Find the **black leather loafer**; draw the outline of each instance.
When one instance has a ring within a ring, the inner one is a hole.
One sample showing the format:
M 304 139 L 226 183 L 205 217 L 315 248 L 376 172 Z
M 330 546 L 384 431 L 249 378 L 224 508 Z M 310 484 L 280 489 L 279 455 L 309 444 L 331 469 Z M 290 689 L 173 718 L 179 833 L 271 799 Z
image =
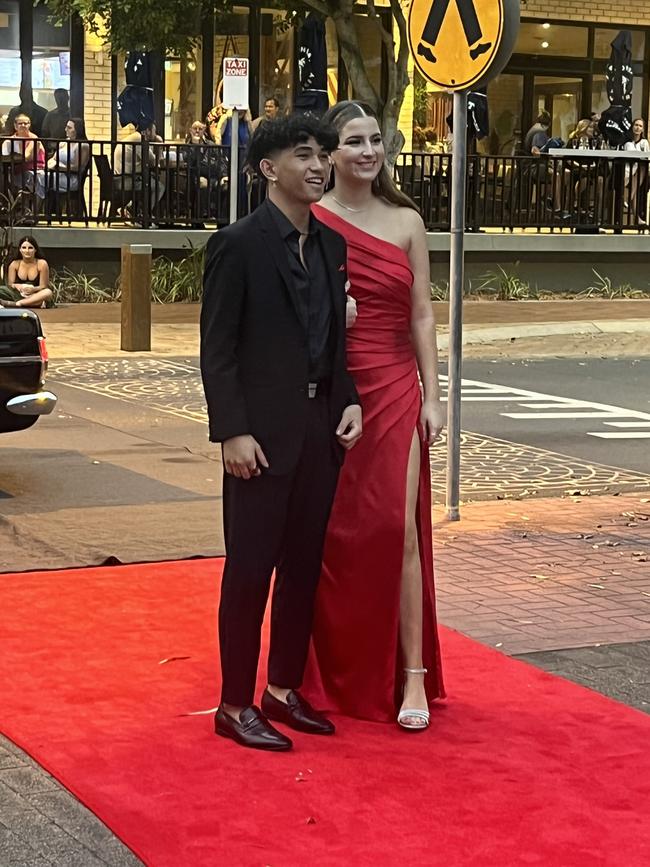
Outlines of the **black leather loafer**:
M 285 724 L 299 731 L 312 734 L 334 734 L 335 730 L 333 723 L 320 714 L 296 691 L 289 691 L 287 698 L 287 703 L 280 701 L 270 694 L 267 688 L 263 695 L 261 705 L 262 711 L 268 718 Z
M 270 751 L 286 751 L 291 749 L 293 745 L 291 740 L 272 726 L 257 707 L 251 706 L 242 710 L 238 721 L 225 712 L 220 705 L 215 716 L 215 731 L 217 735 L 229 738 L 241 745 L 251 748 Z

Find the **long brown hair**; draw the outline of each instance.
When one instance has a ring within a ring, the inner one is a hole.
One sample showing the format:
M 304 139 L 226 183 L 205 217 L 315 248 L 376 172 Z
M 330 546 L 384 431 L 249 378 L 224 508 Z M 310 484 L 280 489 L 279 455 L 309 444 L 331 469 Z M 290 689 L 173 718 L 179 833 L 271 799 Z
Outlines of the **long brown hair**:
M 364 103 L 350 100 L 346 100 L 337 103 L 324 114 L 323 121 L 334 127 L 340 136 L 345 125 L 352 120 L 367 117 L 374 118 L 379 123 L 377 116 L 370 106 Z M 372 183 L 372 190 L 373 194 L 384 199 L 388 202 L 398 206 L 411 208 L 419 213 L 417 206 L 407 195 L 398 189 L 385 163 Z

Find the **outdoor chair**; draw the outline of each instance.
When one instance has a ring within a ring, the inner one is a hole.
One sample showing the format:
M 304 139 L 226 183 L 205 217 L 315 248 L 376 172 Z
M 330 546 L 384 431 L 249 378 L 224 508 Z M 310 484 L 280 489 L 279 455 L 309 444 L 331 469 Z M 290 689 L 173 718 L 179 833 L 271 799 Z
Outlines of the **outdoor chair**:
M 110 224 L 114 217 L 117 209 L 126 207 L 132 197 L 132 191 L 127 191 L 117 188 L 110 161 L 106 154 L 94 154 L 93 158 L 99 181 L 99 202 L 97 218 L 98 223 Z
M 89 160 L 79 174 L 79 184 L 77 190 L 59 191 L 55 189 L 48 188 L 45 203 L 45 213 L 49 216 L 57 219 L 66 218 L 70 220 L 83 220 L 87 226 L 89 224 L 88 211 L 85 195 L 85 184 L 90 171 L 90 162 Z M 54 169 L 49 171 L 54 174 Z

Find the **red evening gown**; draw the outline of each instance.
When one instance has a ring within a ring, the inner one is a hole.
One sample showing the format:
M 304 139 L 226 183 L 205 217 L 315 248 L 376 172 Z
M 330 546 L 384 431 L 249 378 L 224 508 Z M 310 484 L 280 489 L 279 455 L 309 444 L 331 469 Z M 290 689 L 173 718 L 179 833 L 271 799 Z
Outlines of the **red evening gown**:
M 345 237 L 348 247 L 348 274 L 351 296 L 357 300 L 358 316 L 347 337 L 348 368 L 355 381 L 363 407 L 363 437 L 346 456 L 327 533 L 323 568 L 317 597 L 312 644 L 302 691 L 317 707 L 359 718 L 377 721 L 394 721 L 402 699 L 403 670 L 399 639 L 400 584 L 404 541 L 407 463 L 413 435 L 418 428 L 421 397 L 415 353 L 410 339 L 411 289 L 413 278 L 407 254 L 399 247 L 360 230 L 323 207 L 313 207 L 317 218 Z M 425 684 L 429 700 L 445 697 L 436 624 L 432 546 L 429 448 L 422 444 L 417 517 L 417 524 L 423 581 L 423 665 L 428 669 Z

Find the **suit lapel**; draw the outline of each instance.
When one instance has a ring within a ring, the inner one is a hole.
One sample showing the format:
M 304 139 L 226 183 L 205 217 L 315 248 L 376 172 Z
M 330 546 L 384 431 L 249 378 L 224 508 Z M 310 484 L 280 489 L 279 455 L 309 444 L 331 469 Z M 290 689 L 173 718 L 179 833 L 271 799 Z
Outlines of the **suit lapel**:
M 291 300 L 297 316 L 302 325 L 306 327 L 303 315 L 303 307 L 296 287 L 292 278 L 288 262 L 285 244 L 265 202 L 254 213 L 257 217 L 266 245 L 279 271 Z

